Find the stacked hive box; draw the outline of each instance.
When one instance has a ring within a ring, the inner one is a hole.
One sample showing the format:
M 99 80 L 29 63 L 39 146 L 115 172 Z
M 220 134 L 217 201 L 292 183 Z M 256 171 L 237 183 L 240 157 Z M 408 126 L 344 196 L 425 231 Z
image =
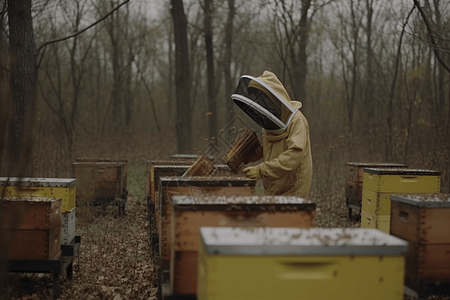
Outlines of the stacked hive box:
M 61 244 L 69 244 L 74 241 L 75 233 L 75 213 L 76 191 L 76 179 L 44 178 L 14 178 L 0 177 L 0 195 L 3 195 L 7 197 L 38 197 L 61 198 L 61 206 L 60 211 L 62 214 L 62 220 L 60 230 L 60 238 Z
M 199 245 L 199 229 L 203 226 L 261 227 L 289 227 L 308 228 L 314 226 L 315 214 L 315 204 L 296 197 L 271 196 L 231 197 L 210 197 L 172 196 L 172 207 L 173 211 L 171 223 L 173 228 L 170 239 L 172 244 L 170 266 L 171 293 L 175 295 L 195 295 L 197 286 L 197 261 Z
M 121 171 L 122 178 L 121 183 L 122 181 L 122 192 L 123 196 L 128 194 L 127 185 L 127 178 L 128 160 L 126 159 L 122 159 L 102 158 L 87 158 L 83 157 L 85 158 L 77 158 L 77 162 L 81 162 L 102 163 L 115 163 L 123 165 L 122 172 Z
M 380 167 L 389 168 L 404 168 L 407 166 L 403 164 L 389 163 L 374 163 L 348 162 L 346 168 L 346 172 L 345 195 L 349 218 L 352 218 L 352 211 L 354 210 L 361 211 L 362 203 L 363 179 L 363 168 L 376 168 Z
M 199 254 L 197 299 L 234 300 L 256 299 L 260 300 L 285 299 L 307 299 L 311 300 L 334 299 L 360 299 L 377 300 L 382 299 L 403 300 L 404 255 L 408 248 L 406 242 L 377 230 L 356 228 L 346 229 L 336 229 L 314 228 L 310 229 L 288 228 L 253 228 L 249 229 L 225 227 L 201 227 L 200 232 L 201 239 Z
M 14 260 L 28 259 L 29 260 L 36 260 L 59 259 L 61 256 L 61 234 L 62 216 L 61 209 L 62 203 L 61 198 L 21 197 L 4 197 L 2 203 L 1 211 L 2 215 L 1 230 L 1 234 L 6 245 L 10 245 L 10 252 L 9 259 Z
M 442 288 L 446 288 L 446 294 L 450 292 L 450 198 L 450 194 L 394 194 L 390 196 L 391 202 L 391 219 L 390 230 L 392 235 L 396 236 L 408 241 L 409 245 L 409 251 L 406 260 L 406 268 L 405 281 L 406 285 L 418 293 L 420 297 L 426 298 L 429 294 L 439 293 Z
M 188 159 L 186 160 L 151 160 L 147 161 L 146 172 L 146 191 L 147 201 L 149 205 L 149 212 L 154 210 L 154 203 L 157 198 L 158 178 L 161 176 L 181 176 L 189 167 L 196 159 Z M 158 168 L 160 171 L 161 175 L 155 174 L 155 166 L 159 166 Z M 176 169 L 171 169 L 173 165 Z M 163 170 L 167 169 L 167 171 Z
M 172 196 L 176 195 L 185 197 L 190 196 L 196 198 L 200 197 L 221 196 L 250 196 L 254 194 L 255 181 L 247 178 L 235 177 L 161 177 L 159 181 L 159 200 L 155 206 L 156 225 L 156 229 L 158 234 L 159 246 L 160 286 L 163 294 L 170 294 L 170 266 L 172 242 L 171 237 L 174 230 L 172 220 L 173 208 L 171 200 Z
M 155 214 L 155 203 L 159 197 L 159 177 L 176 176 L 180 176 L 185 173 L 185 172 L 194 161 L 182 161 L 181 164 L 177 161 L 149 161 L 147 165 L 147 179 L 146 183 L 147 201 L 149 218 L 151 242 L 154 252 L 158 252 L 159 250 L 155 248 L 158 243 L 158 236 L 156 228 L 157 224 L 159 224 L 159 215 Z M 215 165 L 215 171 L 213 175 L 215 177 L 236 176 L 227 165 Z
M 62 212 L 67 212 L 75 207 L 76 189 L 76 179 L 52 178 L 28 178 L 6 177 L 0 177 L 0 195 L 7 197 L 37 197 L 62 198 Z
M 364 168 L 363 193 L 361 220 L 362 228 L 376 228 L 384 232 L 389 233 L 390 227 L 390 215 L 391 211 L 390 194 L 397 193 L 440 193 L 440 172 L 431 170 L 425 170 L 401 168 Z
M 125 170 L 125 166 L 124 162 L 90 162 L 77 162 L 73 163 L 73 173 L 78 182 L 79 187 L 77 193 L 77 201 L 79 202 L 79 206 L 102 205 L 117 205 L 119 209 L 119 213 L 123 215 L 127 199 L 127 192 L 124 188 L 126 185 L 126 177 L 124 177 Z

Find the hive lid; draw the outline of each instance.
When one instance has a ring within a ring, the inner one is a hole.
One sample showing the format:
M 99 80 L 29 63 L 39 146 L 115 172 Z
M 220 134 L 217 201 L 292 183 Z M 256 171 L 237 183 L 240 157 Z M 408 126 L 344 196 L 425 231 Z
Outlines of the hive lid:
M 419 207 L 428 207 L 433 208 L 446 207 L 450 208 L 450 194 L 428 193 L 430 194 L 391 194 L 390 197 L 391 201 L 395 201 L 404 203 Z
M 394 167 L 401 168 L 408 167 L 404 164 L 396 163 L 378 162 L 347 162 L 347 165 L 351 166 L 362 167 L 372 167 L 374 168 L 379 167 Z
M 75 186 L 76 183 L 76 179 L 70 178 L 30 178 L 8 177 L 0 177 L 0 185 L 17 186 L 24 186 L 47 187 L 68 187 Z
M 128 161 L 128 159 L 118 158 L 117 159 L 111 158 L 101 158 L 83 157 L 79 157 L 78 159 L 77 157 L 77 162 L 122 162 L 127 163 Z
M 165 177 L 160 177 L 160 181 L 161 185 L 166 186 L 228 186 L 230 187 L 235 186 L 255 186 L 256 182 L 255 180 L 246 177 L 226 176 L 215 176 L 201 177 L 203 176 L 195 177 L 186 177 L 170 176 Z
M 436 176 L 440 176 L 440 171 L 421 169 L 397 168 L 364 168 L 363 170 L 368 173 L 382 175 L 421 175 Z
M 174 154 L 169 158 L 174 159 L 197 159 L 201 156 L 197 154 Z
M 184 169 L 185 170 L 190 167 L 190 165 L 184 164 L 177 165 L 163 164 L 156 164 L 153 166 L 155 170 L 156 169 L 180 170 Z M 221 170 L 230 170 L 230 169 L 227 165 L 223 164 L 217 164 L 219 165 L 215 165 L 216 169 Z
M 199 196 L 191 195 L 175 195 L 171 197 L 172 203 L 175 207 L 187 208 L 191 207 L 194 209 L 200 209 L 203 207 L 206 209 L 213 209 L 210 207 L 214 207 L 217 209 L 221 209 L 218 207 L 228 208 L 231 210 L 262 210 L 269 211 L 285 210 L 292 211 L 300 209 L 303 210 L 315 210 L 316 204 L 303 198 L 291 196 L 221 196 L 205 196 L 200 194 Z
M 40 203 L 49 202 L 53 202 L 62 201 L 62 198 L 58 198 L 54 197 L 50 198 L 51 197 L 4 197 L 0 200 L 7 202 L 30 202 L 34 203 L 36 202 Z
M 308 229 L 296 228 L 244 228 L 222 227 L 200 227 L 201 239 L 207 253 L 215 255 L 238 255 L 249 256 L 284 255 L 306 255 L 347 256 L 357 255 L 361 256 L 402 255 L 408 253 L 408 242 L 375 229 L 361 228 L 312 228 Z

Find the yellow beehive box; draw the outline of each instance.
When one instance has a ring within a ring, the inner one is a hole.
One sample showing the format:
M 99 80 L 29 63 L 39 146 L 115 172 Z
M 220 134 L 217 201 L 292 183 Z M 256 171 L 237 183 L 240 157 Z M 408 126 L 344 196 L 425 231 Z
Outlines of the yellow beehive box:
M 382 299 L 403 300 L 404 256 L 408 250 L 407 242 L 374 229 L 348 228 L 313 228 L 309 229 L 293 228 L 257 228 L 249 229 L 226 227 L 202 227 L 199 232 L 201 237 L 199 253 L 197 299 L 233 300 L 256 299 L 260 300 L 287 299 L 331 300 L 335 299 L 376 300 Z
M 378 229 L 386 233 L 389 233 L 390 223 L 390 215 L 376 215 L 362 210 L 361 215 L 361 227 L 364 228 L 373 228 Z
M 418 169 L 400 168 L 364 168 L 363 189 L 363 198 L 364 196 L 364 190 L 373 191 L 379 193 L 439 193 L 440 189 L 440 171 Z
M 349 214 L 349 218 L 351 218 L 353 210 L 361 211 L 362 203 L 363 182 L 364 172 L 363 173 L 364 168 L 406 168 L 407 166 L 403 164 L 382 162 L 347 162 L 346 169 L 345 196 Z
M 66 212 L 71 210 L 75 207 L 76 197 L 76 179 L 68 178 L 28 178 L 6 177 L 0 177 L 0 195 L 7 197 L 37 197 L 60 198 L 62 199 L 62 212 Z
M 363 228 L 377 228 L 389 234 L 391 206 L 390 195 L 393 193 L 440 193 L 440 172 L 431 170 L 426 170 L 402 168 L 364 168 L 363 181 L 362 210 L 362 219 L 361 223 Z M 371 227 L 369 219 L 375 223 Z

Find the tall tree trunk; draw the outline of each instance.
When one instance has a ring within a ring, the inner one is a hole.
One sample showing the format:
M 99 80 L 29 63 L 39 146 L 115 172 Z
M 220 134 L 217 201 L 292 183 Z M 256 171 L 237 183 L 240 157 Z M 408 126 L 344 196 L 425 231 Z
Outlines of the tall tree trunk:
M 2 136 L 7 134 L 7 146 L 3 139 L 0 143 L 0 151 L 1 157 L 0 165 L 3 176 L 32 176 L 32 153 L 31 149 L 32 143 L 33 108 L 35 100 L 36 79 L 37 75 L 36 62 L 36 49 L 33 32 L 31 12 L 31 0 L 7 0 L 7 9 L 9 25 L 9 44 L 11 67 L 9 76 L 1 69 L 0 74 L 0 89 L 0 101 L 2 112 L 1 117 L 6 111 L 7 115 L 1 122 L 0 132 Z M 11 237 L 0 232 L 0 287 L 0 295 L 3 287 L 4 275 L 12 241 Z M 14 227 L 19 221 L 20 213 L 17 211 L 9 217 Z M 2 60 L 6 52 L 0 51 L 0 63 L 3 64 L 6 60 Z M 2 211 L 0 206 L 0 224 L 5 218 L 1 216 Z M 4 160 L 3 150 L 7 154 L 6 161 Z M 13 116 L 9 116 L 12 110 L 3 111 L 12 108 Z M 5 85 L 9 78 L 10 85 Z M 0 194 L 0 200 L 4 196 Z
M 11 75 L 11 88 L 14 111 L 14 118 L 9 127 L 9 134 L 8 138 L 9 150 L 9 156 L 13 165 L 12 172 L 16 175 L 21 175 L 16 173 L 22 171 L 20 167 L 31 166 L 31 153 L 30 149 L 32 140 L 31 132 L 32 114 L 35 95 L 37 71 L 36 66 L 36 47 L 33 34 L 31 10 L 31 0 L 8 0 L 8 8 L 10 52 L 13 56 Z
M 191 84 L 189 58 L 188 49 L 187 26 L 187 21 L 182 0 L 171 0 L 171 12 L 173 21 L 175 46 L 175 74 L 176 96 L 176 121 L 177 143 L 177 148 L 179 153 L 188 153 L 192 152 L 192 136 L 190 102 L 191 102 L 190 95 Z
M 213 11 L 212 6 L 212 0 L 204 0 L 204 35 L 206 51 L 207 69 L 207 76 L 208 106 L 209 114 L 208 112 L 209 120 L 209 138 L 217 136 L 218 129 L 216 101 L 215 76 L 214 67 L 213 39 L 212 20 L 212 15 Z
M 366 84 L 364 102 L 364 107 L 368 117 L 368 121 L 371 121 L 374 117 L 373 92 L 373 85 L 372 81 L 373 75 L 373 60 L 372 37 L 372 28 L 373 6 L 373 0 L 366 0 L 367 21 L 366 30 L 366 39 L 367 37 L 366 46 L 367 63 L 366 74 Z
M 223 68 L 225 84 L 226 110 L 226 121 L 228 125 L 235 116 L 234 111 L 234 107 L 233 103 L 230 98 L 230 95 L 233 91 L 233 86 L 231 72 L 232 40 L 233 42 L 233 26 L 235 14 L 235 0 L 228 0 L 228 14 L 226 23 L 225 36 L 225 44 L 224 63 Z
M 437 93 L 436 102 L 436 127 L 440 127 L 445 125 L 444 116 L 446 98 L 445 93 L 445 77 L 446 73 L 445 69 L 442 65 L 438 63 Z M 441 12 L 439 7 L 440 1 L 438 0 L 433 0 L 434 7 L 436 19 L 436 29 L 437 35 L 446 36 L 443 30 Z M 442 43 L 440 40 L 439 42 L 441 45 Z
M 295 81 L 296 83 L 294 86 L 295 95 L 296 100 L 304 101 L 306 97 L 306 88 L 307 66 L 307 52 L 306 50 L 308 42 L 309 36 L 309 23 L 308 12 L 311 6 L 311 0 L 302 0 L 301 17 L 299 23 L 299 43 L 298 41 L 299 48 L 297 56 L 297 64 L 294 70 Z

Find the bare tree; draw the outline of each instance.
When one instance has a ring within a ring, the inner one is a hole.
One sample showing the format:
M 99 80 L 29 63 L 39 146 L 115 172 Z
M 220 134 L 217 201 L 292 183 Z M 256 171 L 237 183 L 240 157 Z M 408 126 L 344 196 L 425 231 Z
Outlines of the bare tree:
M 175 70 L 176 100 L 176 120 L 177 142 L 178 153 L 188 153 L 192 152 L 191 111 L 190 112 L 191 105 L 190 94 L 191 85 L 189 57 L 188 49 L 187 28 L 187 21 L 182 0 L 171 0 L 171 11 L 173 22 L 175 42 Z
M 235 0 L 228 0 L 228 11 L 226 24 L 225 29 L 225 37 L 224 54 L 223 67 L 225 86 L 226 110 L 226 122 L 229 123 L 231 122 L 234 116 L 234 106 L 232 101 L 230 101 L 229 97 L 235 85 L 232 82 L 231 70 L 233 37 L 233 26 L 235 15 Z
M 214 11 L 213 6 L 213 0 L 204 0 L 203 4 L 204 18 L 204 34 L 206 55 L 207 69 L 208 110 L 209 122 L 209 138 L 215 137 L 218 131 L 217 110 L 216 104 L 217 100 L 216 98 L 217 94 L 214 66 L 214 57 L 213 34 L 213 30 L 212 26 L 213 14 Z
M 8 0 L 9 40 L 9 44 L 10 52 L 14 54 L 11 72 L 11 88 L 14 111 L 14 118 L 9 125 L 9 136 L 8 134 L 9 151 L 12 163 L 9 175 L 17 174 L 18 170 L 23 171 L 18 168 L 21 160 L 27 160 L 31 159 L 30 152 L 31 129 L 33 118 L 33 108 L 35 100 L 36 80 L 37 75 L 36 60 L 36 48 L 32 26 L 31 7 L 31 0 Z

